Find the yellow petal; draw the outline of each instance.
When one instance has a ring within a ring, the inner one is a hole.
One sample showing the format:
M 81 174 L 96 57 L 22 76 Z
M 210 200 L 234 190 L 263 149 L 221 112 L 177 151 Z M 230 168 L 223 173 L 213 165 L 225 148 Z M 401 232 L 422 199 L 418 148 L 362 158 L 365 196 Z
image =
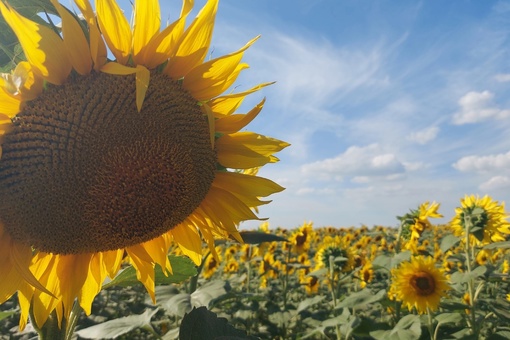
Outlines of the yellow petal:
M 27 62 L 20 62 L 16 67 L 12 75 L 12 80 L 18 83 L 17 88 L 20 94 L 23 101 L 28 101 L 37 98 L 42 91 L 43 87 L 43 83 L 42 79 L 34 74 L 32 66 Z
M 170 245 L 170 238 L 164 234 L 162 235 L 139 245 L 143 247 L 152 260 L 152 262 L 159 264 L 163 271 L 165 275 L 171 274 L 172 270 L 171 265 L 168 258 L 168 252 Z
M 175 241 L 184 254 L 190 258 L 197 266 L 201 264 L 202 258 L 202 242 L 199 234 L 197 230 L 194 226 L 185 223 L 181 223 L 170 231 Z
M 44 79 L 53 84 L 62 84 L 70 73 L 71 67 L 64 45 L 61 39 L 57 34 L 47 27 L 36 23 L 20 15 L 11 7 L 0 1 L 0 10 L 4 18 L 16 35 L 22 47 L 28 61 Z
M 115 0 L 95 0 L 98 24 L 109 48 L 114 55 L 117 62 L 124 65 L 127 64 L 131 48 L 132 38 L 132 33 L 128 22 Z
M 182 40 L 180 41 L 179 46 L 175 54 L 170 60 L 164 72 L 175 79 L 179 79 L 184 76 L 192 69 L 201 63 L 207 54 L 211 40 L 214 26 L 214 22 L 218 4 L 218 0 L 209 0 L 199 13 L 196 18 L 186 31 Z
M 100 252 L 92 254 L 89 264 L 85 281 L 79 293 L 78 297 L 80 305 L 88 316 L 91 314 L 92 303 L 97 294 L 101 291 L 102 284 L 106 277 L 106 270 L 103 261 L 103 253 Z
M 218 152 L 218 159 L 219 163 L 228 168 L 243 169 L 247 169 L 260 166 L 278 161 L 278 159 L 273 154 L 280 151 L 291 144 L 285 142 L 251 132 L 238 132 L 236 133 L 222 136 L 216 140 L 216 145 Z
M 249 90 L 238 93 L 231 94 L 218 97 L 211 100 L 207 103 L 210 105 L 211 109 L 217 118 L 229 115 L 235 112 L 239 107 L 242 103 L 246 96 L 259 90 L 266 86 L 274 84 L 274 82 L 260 84 L 254 87 Z
M 130 258 L 132 264 L 136 270 L 137 279 L 143 284 L 151 297 L 153 303 L 156 303 L 155 294 L 155 280 L 154 265 L 151 261 L 149 255 L 145 251 L 140 245 L 136 245 L 131 247 L 125 248 Z
M 246 114 L 237 114 L 231 115 L 218 119 L 215 123 L 215 127 L 216 131 L 224 133 L 231 133 L 236 132 L 240 130 L 248 124 L 259 114 L 263 107 L 265 99 L 252 109 L 252 110 Z
M 19 113 L 21 109 L 22 103 L 20 99 L 15 97 L 1 86 L 0 87 L 0 113 L 12 118 L 18 113 Z
M 141 53 L 136 56 L 135 62 L 145 65 L 147 68 L 152 69 L 162 64 L 174 55 L 179 45 L 178 43 L 183 35 L 186 19 L 193 6 L 193 0 L 184 0 L 180 18 L 168 26 L 161 32 L 157 33 L 147 44 Z
M 103 257 L 104 261 L 105 269 L 109 277 L 112 279 L 114 278 L 120 269 L 124 253 L 124 249 L 120 249 L 118 250 L 108 251 L 103 253 Z
M 217 172 L 215 179 L 212 185 L 232 193 L 248 206 L 253 207 L 267 202 L 258 201 L 257 197 L 265 197 L 284 190 L 284 188 L 272 181 L 268 179 L 260 177 L 233 172 Z
M 64 255 L 59 255 L 56 261 L 57 275 L 59 281 L 61 294 L 60 299 L 63 305 L 65 318 L 68 316 L 73 307 L 74 301 L 77 297 L 79 297 L 88 275 L 92 256 L 91 252 L 82 254 Z
M 51 3 L 55 6 L 62 20 L 62 29 L 63 41 L 68 53 L 70 62 L 76 71 L 81 75 L 85 75 L 90 73 L 92 65 L 91 55 L 89 45 L 80 25 L 67 9 L 60 4 L 57 0 L 51 0 Z
M 107 52 L 106 47 L 101 34 L 97 25 L 97 21 L 91 5 L 88 0 L 75 0 L 75 2 L 79 8 L 86 20 L 89 28 L 89 43 L 91 55 L 94 66 L 94 70 L 99 71 L 106 62 L 107 60 Z
M 140 63 L 139 57 L 145 47 L 148 43 L 159 31 L 161 23 L 159 0 L 136 0 L 134 6 L 134 16 L 133 39 L 133 58 L 136 64 Z
M 197 66 L 188 73 L 184 79 L 183 84 L 184 88 L 191 92 L 192 95 L 200 101 L 211 99 L 219 95 L 234 82 L 236 77 L 232 77 L 233 73 L 237 76 L 240 72 L 235 72 L 242 58 L 244 51 L 252 45 L 260 37 L 258 36 L 249 42 L 239 50 L 233 53 L 209 61 Z

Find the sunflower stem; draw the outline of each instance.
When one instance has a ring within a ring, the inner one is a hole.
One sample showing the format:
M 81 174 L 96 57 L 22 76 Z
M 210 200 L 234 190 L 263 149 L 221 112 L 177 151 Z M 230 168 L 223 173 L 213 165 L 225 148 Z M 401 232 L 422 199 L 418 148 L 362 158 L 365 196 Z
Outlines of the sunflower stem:
M 470 228 L 472 224 L 471 217 L 470 215 L 465 214 L 464 218 L 465 236 L 465 245 L 466 269 L 468 274 L 470 274 L 472 270 L 471 265 L 472 253 L 470 246 Z M 472 278 L 467 281 L 470 307 L 471 325 L 472 332 L 476 337 L 478 333 L 476 320 L 474 294 L 473 280 Z
M 80 304 L 76 301 L 75 301 L 72 308 L 69 319 L 66 329 L 65 339 L 68 340 L 72 339 L 76 327 L 80 316 L 82 312 L 82 310 Z
M 49 315 L 47 320 L 44 325 L 40 328 L 35 328 L 38 334 L 40 340 L 67 340 L 66 322 L 65 318 L 62 319 L 62 323 L 60 328 L 59 325 L 58 318 L 55 310 Z M 31 313 L 31 318 L 35 327 L 36 324 L 31 311 Z
M 434 331 L 433 325 L 433 321 L 432 314 L 430 308 L 427 307 L 428 321 L 428 326 L 427 324 L 429 335 L 431 340 L 435 340 L 436 336 L 436 334 Z

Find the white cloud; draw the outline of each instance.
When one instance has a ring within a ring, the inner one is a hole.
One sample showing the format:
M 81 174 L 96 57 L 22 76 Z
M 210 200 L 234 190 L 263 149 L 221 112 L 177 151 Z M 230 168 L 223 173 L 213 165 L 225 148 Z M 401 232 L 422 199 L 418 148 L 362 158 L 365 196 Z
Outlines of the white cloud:
M 487 181 L 480 184 L 479 189 L 485 192 L 488 191 L 507 189 L 509 189 L 510 187 L 510 178 L 506 176 L 494 176 Z
M 359 182 L 368 181 L 363 177 L 379 177 L 384 178 L 403 173 L 405 169 L 404 165 L 400 162 L 394 154 L 383 152 L 378 144 L 372 144 L 364 147 L 351 146 L 343 153 L 333 158 L 330 158 L 303 165 L 301 168 L 302 173 L 306 175 L 314 175 L 316 178 L 341 180 L 344 176 L 353 177 L 355 182 Z
M 484 121 L 490 119 L 503 119 L 510 116 L 510 110 L 504 110 L 497 107 L 492 103 L 494 96 L 494 94 L 488 91 L 479 92 L 471 91 L 459 99 L 460 110 L 453 115 L 453 124 L 459 125 Z
M 504 154 L 500 154 L 484 156 L 476 156 L 474 155 L 463 157 L 453 164 L 453 167 L 458 170 L 464 172 L 488 172 L 496 170 L 506 169 L 510 169 L 510 151 Z
M 494 76 L 494 79 L 499 82 L 509 82 L 510 80 L 510 74 L 496 74 L 498 75 Z
M 425 129 L 409 134 L 407 137 L 408 140 L 415 142 L 422 145 L 426 144 L 436 138 L 439 131 L 439 127 L 435 126 L 432 126 Z

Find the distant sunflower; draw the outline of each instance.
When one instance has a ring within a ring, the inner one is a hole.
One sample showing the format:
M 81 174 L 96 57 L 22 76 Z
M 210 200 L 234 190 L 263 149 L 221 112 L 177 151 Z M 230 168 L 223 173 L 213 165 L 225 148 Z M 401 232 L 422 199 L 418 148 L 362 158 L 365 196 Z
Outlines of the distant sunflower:
M 402 262 L 398 268 L 392 270 L 392 283 L 389 290 L 394 298 L 406 305 L 410 311 L 414 308 L 421 314 L 427 313 L 427 310 L 434 311 L 438 309 L 441 298 L 446 295 L 446 291 L 450 289 L 442 270 L 435 267 L 435 263 L 432 257 L 418 256 L 412 258 L 410 262 Z
M 286 147 L 287 143 L 255 133 L 241 130 L 258 115 L 264 105 L 264 99 L 245 115 L 235 113 L 246 96 L 268 85 L 264 83 L 243 92 L 223 94 L 247 65 L 241 61 L 244 52 L 257 38 L 231 54 L 205 61 L 211 40 L 218 0 L 209 0 L 187 28 L 186 19 L 193 6 L 193 0 L 184 0 L 180 17 L 162 31 L 158 0 L 135 1 L 132 28 L 115 0 L 95 0 L 96 14 L 88 0 L 75 1 L 84 18 L 83 24 L 56 0 L 51 0 L 62 20 L 61 36 L 48 26 L 34 22 L 20 15 L 6 2 L 0 1 L 0 12 L 17 37 L 27 60 L 18 64 L 12 73 L 0 76 L 0 197 L 0 304 L 17 291 L 21 308 L 20 328 L 25 327 L 31 305 L 37 326 L 43 325 L 52 311 L 56 311 L 59 321 L 68 317 L 76 298 L 87 314 L 106 276 L 115 277 L 125 253 L 137 271 L 137 276 L 154 300 L 154 266 L 158 263 L 167 275 L 172 272 L 167 253 L 172 241 L 198 265 L 201 261 L 202 236 L 214 253 L 214 239 L 232 236 L 242 242 L 236 227 L 243 220 L 258 219 L 253 210 L 268 202 L 259 199 L 284 189 L 270 180 L 240 172 L 278 161 L 274 154 Z
M 499 203 L 487 195 L 482 198 L 472 195 L 466 196 L 461 201 L 461 207 L 455 208 L 456 214 L 451 223 L 455 235 L 461 237 L 465 237 L 466 229 L 466 223 L 469 223 L 470 243 L 478 245 L 485 245 L 494 242 L 505 241 L 510 233 L 510 224 L 507 220 L 509 216 L 505 211 L 504 203 Z
M 336 273 L 343 272 L 348 272 L 355 268 L 355 252 L 347 245 L 346 241 L 338 236 L 332 237 L 326 236 L 316 253 L 315 258 L 316 269 L 326 268 L 331 269 Z M 331 263 L 334 268 L 329 268 Z

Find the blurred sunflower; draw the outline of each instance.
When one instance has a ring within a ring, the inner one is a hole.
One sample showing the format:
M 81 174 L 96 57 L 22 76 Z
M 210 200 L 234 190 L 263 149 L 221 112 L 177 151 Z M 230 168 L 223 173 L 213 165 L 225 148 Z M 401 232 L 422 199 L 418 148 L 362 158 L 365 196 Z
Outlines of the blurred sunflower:
M 440 204 L 435 202 L 430 203 L 426 202 L 419 206 L 417 210 L 411 210 L 411 212 L 399 218 L 403 223 L 401 235 L 405 242 L 404 245 L 404 249 L 411 250 L 414 254 L 418 253 L 420 249 L 418 247 L 420 237 L 426 229 L 429 229 L 433 226 L 429 220 L 431 218 L 441 218 L 444 216 L 438 213 L 438 211 Z M 426 248 L 426 246 L 421 248 L 422 249 Z
M 366 287 L 368 283 L 372 281 L 374 277 L 374 271 L 372 263 L 369 261 L 367 261 L 360 270 L 358 275 L 360 280 L 360 285 L 361 289 Z
M 208 0 L 193 22 L 186 28 L 186 19 L 193 6 L 193 0 L 184 0 L 179 18 L 162 31 L 158 0 L 138 1 L 134 3 L 132 28 L 115 0 L 95 0 L 96 14 L 88 0 L 75 1 L 84 18 L 83 22 L 55 0 L 51 0 L 62 21 L 61 35 L 54 32 L 58 28 L 34 22 L 22 16 L 6 2 L 0 2 L 0 12 L 17 37 L 28 61 L 19 63 L 13 71 L 0 77 L 0 194 L 3 198 L 0 209 L 0 304 L 17 291 L 21 308 L 20 328 L 25 327 L 31 305 L 36 325 L 43 325 L 52 311 L 56 312 L 59 322 L 68 317 L 76 298 L 87 314 L 106 276 L 115 277 L 125 253 L 136 269 L 138 277 L 154 300 L 154 265 L 159 264 L 167 275 L 172 271 L 166 254 L 173 241 L 198 265 L 201 261 L 202 236 L 214 253 L 214 239 L 232 236 L 242 242 L 236 227 L 241 221 L 258 218 L 252 210 L 269 202 L 258 199 L 284 189 L 270 180 L 236 171 L 259 167 L 279 160 L 273 155 L 289 144 L 252 132 L 239 132 L 262 110 L 264 99 L 246 114 L 235 114 L 245 97 L 268 85 L 264 83 L 243 92 L 224 94 L 247 64 L 241 62 L 243 54 L 257 38 L 231 54 L 205 61 L 211 40 L 218 0 Z
M 289 244 L 286 244 L 286 246 L 291 246 L 293 251 L 298 254 L 300 254 L 309 251 L 310 245 L 316 234 L 313 229 L 313 225 L 310 221 L 310 223 L 305 223 L 300 227 L 296 230 L 293 233 L 289 238 Z
M 397 300 L 403 302 L 410 311 L 414 308 L 421 314 L 427 313 L 427 310 L 434 311 L 438 309 L 440 300 L 450 288 L 442 270 L 435 267 L 435 263 L 433 257 L 417 256 L 412 258 L 410 262 L 402 262 L 398 268 L 392 270 L 392 282 L 389 291 Z
M 349 272 L 355 267 L 355 251 L 348 246 L 344 237 L 343 239 L 338 236 L 332 237 L 326 236 L 323 242 L 319 247 L 315 256 L 315 262 L 316 266 L 315 269 L 327 268 L 334 271 L 335 273 L 342 272 Z M 333 268 L 329 268 L 332 263 Z
M 508 234 L 510 234 L 510 223 L 507 221 L 508 215 L 505 211 L 504 204 L 494 200 L 487 195 L 482 198 L 472 195 L 466 196 L 461 201 L 461 206 L 455 209 L 456 214 L 452 220 L 451 223 L 455 235 L 464 238 L 466 234 L 466 227 L 469 227 L 470 241 L 471 244 L 484 245 L 494 242 L 505 241 Z

